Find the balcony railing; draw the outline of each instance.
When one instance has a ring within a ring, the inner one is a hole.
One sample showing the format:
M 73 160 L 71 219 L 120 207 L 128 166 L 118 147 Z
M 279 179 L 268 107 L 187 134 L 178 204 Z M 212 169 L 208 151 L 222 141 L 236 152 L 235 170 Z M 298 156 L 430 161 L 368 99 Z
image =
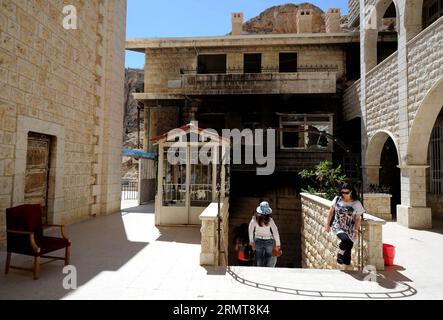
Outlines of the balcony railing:
M 228 69 L 227 73 L 219 74 L 198 74 L 196 69 L 182 69 L 182 90 L 184 94 L 195 95 L 234 94 L 295 94 L 318 93 L 336 93 L 336 74 L 338 70 L 337 66 L 304 66 L 297 68 L 297 72 L 284 73 L 280 73 L 278 67 L 266 67 L 262 69 L 262 73 L 243 73 L 243 69 Z

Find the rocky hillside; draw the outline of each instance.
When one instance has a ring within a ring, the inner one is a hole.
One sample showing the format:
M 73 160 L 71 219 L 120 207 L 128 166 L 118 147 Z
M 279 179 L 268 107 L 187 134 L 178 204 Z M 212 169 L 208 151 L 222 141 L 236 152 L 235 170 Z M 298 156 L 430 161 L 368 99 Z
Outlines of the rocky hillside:
M 132 93 L 144 91 L 144 71 L 141 69 L 125 69 L 125 96 L 124 117 L 123 148 L 137 148 L 137 102 L 132 98 Z M 123 157 L 122 168 L 122 179 L 138 179 L 138 161 L 132 158 L 127 157 Z M 141 117 L 140 129 L 143 130 L 143 114 L 142 112 Z M 143 134 L 141 134 L 141 145 L 143 145 Z
M 296 14 L 301 9 L 312 9 L 314 13 L 314 32 L 325 32 L 325 25 L 323 16 L 324 12 L 318 7 L 309 3 L 294 4 L 293 3 L 270 7 L 256 17 L 246 22 L 243 29 L 245 33 L 252 34 L 283 33 L 297 33 Z

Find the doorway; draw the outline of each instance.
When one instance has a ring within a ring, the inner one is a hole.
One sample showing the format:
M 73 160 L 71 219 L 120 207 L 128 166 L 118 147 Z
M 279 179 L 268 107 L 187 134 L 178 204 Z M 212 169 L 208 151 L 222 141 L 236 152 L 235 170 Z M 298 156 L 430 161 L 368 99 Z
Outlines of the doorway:
M 50 162 L 51 140 L 50 136 L 31 132 L 28 135 L 26 159 L 25 184 L 24 199 L 26 204 L 41 204 L 43 211 L 43 223 L 48 224 L 48 201 L 49 179 Z

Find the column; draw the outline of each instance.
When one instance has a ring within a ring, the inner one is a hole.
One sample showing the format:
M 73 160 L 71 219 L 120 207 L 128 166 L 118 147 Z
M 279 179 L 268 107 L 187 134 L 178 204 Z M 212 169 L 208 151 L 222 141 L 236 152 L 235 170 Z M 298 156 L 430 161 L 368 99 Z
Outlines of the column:
M 397 205 L 397 220 L 400 225 L 410 228 L 423 229 L 432 228 L 432 217 L 431 208 L 426 207 L 426 169 L 430 166 L 422 165 L 407 165 L 401 167 L 401 205 Z

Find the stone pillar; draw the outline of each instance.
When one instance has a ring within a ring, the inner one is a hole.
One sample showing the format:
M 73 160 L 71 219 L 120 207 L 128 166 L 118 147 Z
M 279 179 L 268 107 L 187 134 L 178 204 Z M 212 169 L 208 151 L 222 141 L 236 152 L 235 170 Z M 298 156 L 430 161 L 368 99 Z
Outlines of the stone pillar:
M 364 44 L 364 61 L 363 59 L 364 70 L 362 70 L 366 73 L 372 69 L 377 65 L 377 45 L 378 31 L 377 29 L 367 28 L 364 32 L 364 36 L 363 40 Z
M 313 10 L 311 9 L 302 9 L 297 11 L 297 33 L 301 34 L 302 33 L 312 33 L 313 29 Z
M 421 165 L 410 165 L 401 167 L 401 205 L 397 205 L 397 220 L 400 225 L 410 228 L 423 229 L 432 228 L 432 217 L 431 208 L 426 207 L 426 170 L 429 166 Z
M 341 16 L 339 8 L 332 8 L 327 11 L 325 17 L 326 33 L 337 33 L 341 32 L 340 19 Z

